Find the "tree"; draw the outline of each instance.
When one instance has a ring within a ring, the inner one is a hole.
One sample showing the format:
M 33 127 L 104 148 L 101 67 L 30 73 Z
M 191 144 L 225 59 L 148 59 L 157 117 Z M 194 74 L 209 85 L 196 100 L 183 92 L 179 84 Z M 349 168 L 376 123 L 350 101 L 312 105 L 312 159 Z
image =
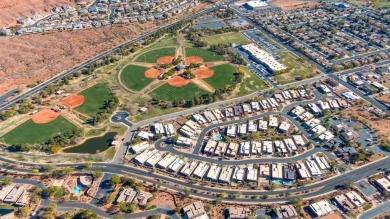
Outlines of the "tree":
M 25 206 L 21 208 L 20 208 L 18 212 L 19 215 L 23 217 L 27 217 L 30 213 L 31 210 L 29 206 Z
M 35 204 L 37 204 L 41 199 L 42 191 L 43 190 L 38 187 L 34 187 L 31 191 L 31 202 Z
M 119 208 L 120 211 L 124 213 L 131 213 L 135 211 L 137 209 L 138 205 L 136 202 L 129 202 L 131 203 L 127 202 L 127 203 L 123 201 L 118 204 Z
M 121 181 L 121 179 L 119 175 L 116 175 L 112 177 L 110 181 L 111 186 L 114 187 L 118 185 Z
M 7 186 L 5 185 L 9 185 L 13 182 L 12 178 L 11 178 L 5 177 L 7 178 L 4 178 L 1 182 L 2 185 Z
M 57 186 L 49 186 L 51 187 L 47 187 L 44 191 L 44 194 L 49 197 L 51 197 L 55 194 L 62 191 L 62 188 L 61 188 Z
M 92 167 L 92 163 L 91 162 L 88 162 L 84 163 L 83 167 L 85 168 L 89 168 Z
M 187 199 L 190 195 L 190 189 L 189 191 L 186 187 L 184 190 L 184 194 Z
M 94 179 L 95 180 L 96 180 L 102 177 L 103 176 L 103 172 L 99 170 L 98 170 L 93 173 L 92 174 L 92 175 Z
M 224 191 L 220 193 L 220 197 L 225 198 L 223 197 L 227 197 L 227 192 Z
M 343 183 L 344 188 L 348 189 L 352 188 L 355 184 L 354 182 L 348 181 Z
M 108 194 L 104 199 L 104 204 L 108 204 L 112 203 L 115 199 L 115 195 L 112 193 Z

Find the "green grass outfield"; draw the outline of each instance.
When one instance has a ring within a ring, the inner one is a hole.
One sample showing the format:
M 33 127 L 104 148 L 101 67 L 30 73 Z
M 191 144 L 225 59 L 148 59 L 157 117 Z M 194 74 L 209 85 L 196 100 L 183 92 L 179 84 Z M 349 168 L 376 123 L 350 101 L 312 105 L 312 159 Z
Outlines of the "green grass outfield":
M 313 66 L 309 66 L 300 61 L 298 56 L 290 52 L 279 52 L 278 54 L 280 55 L 282 59 L 282 63 L 292 70 L 289 70 L 289 72 L 281 74 L 275 75 L 275 77 L 280 84 L 285 84 L 293 82 L 299 80 L 300 75 L 302 74 L 306 74 L 306 75 L 312 72 L 313 70 Z
M 32 144 L 36 143 L 38 144 L 43 143 L 58 135 L 60 133 L 77 128 L 76 126 L 71 123 L 61 116 L 59 116 L 54 120 L 48 123 L 42 124 L 37 124 L 31 120 L 31 119 L 18 126 L 14 129 L 0 137 L 8 144 Z
M 105 102 L 112 99 L 113 97 L 111 90 L 105 85 L 103 84 L 97 84 L 80 92 L 79 94 L 84 96 L 85 98 L 84 103 L 78 107 L 74 108 L 75 110 L 92 117 L 98 113 L 102 111 L 102 110 L 105 106 Z
M 146 52 L 138 56 L 135 62 L 148 63 L 156 63 L 158 58 L 165 56 L 174 56 L 175 54 L 175 48 L 171 47 L 173 48 L 164 48 L 156 49 L 149 51 Z
M 139 91 L 141 90 L 154 80 L 154 79 L 149 78 L 145 77 L 145 71 L 149 70 L 148 69 L 148 68 L 142 66 L 132 65 L 127 65 L 123 70 L 120 75 L 120 79 L 123 84 L 128 88 L 134 91 Z
M 223 56 L 216 53 L 215 52 L 200 48 L 186 48 L 186 56 L 197 56 L 202 57 L 204 62 L 207 62 L 220 61 L 224 60 L 224 58 Z
M 210 45 L 214 45 L 224 43 L 231 43 L 240 44 L 242 45 L 251 42 L 239 33 L 233 32 L 229 32 L 231 33 L 227 33 L 212 35 L 213 36 L 203 37 L 202 40 L 204 41 L 208 44 Z
M 177 44 L 176 37 L 171 33 L 164 35 L 164 37 L 160 40 L 147 47 L 148 51 L 150 49 L 154 49 L 164 47 L 173 47 L 177 46 Z
M 233 81 L 235 77 L 236 69 L 230 64 L 224 64 L 213 67 L 210 68 L 215 71 L 212 77 L 204 79 L 205 81 L 211 85 L 215 89 L 220 89 L 225 87 L 225 85 L 229 84 Z
M 177 100 L 178 101 L 185 99 L 183 100 L 192 100 L 196 93 L 199 97 L 200 96 L 207 93 L 206 91 L 200 88 L 194 84 L 193 83 L 189 83 L 188 85 L 181 87 L 174 87 L 166 83 L 149 93 L 150 96 L 158 100 L 167 101 Z

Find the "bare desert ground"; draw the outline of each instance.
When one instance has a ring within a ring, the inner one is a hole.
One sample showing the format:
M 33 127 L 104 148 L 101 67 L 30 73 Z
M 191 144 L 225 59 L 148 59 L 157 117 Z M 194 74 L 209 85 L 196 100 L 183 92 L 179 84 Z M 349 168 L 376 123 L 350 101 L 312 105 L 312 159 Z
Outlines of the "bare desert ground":
M 44 16 L 50 14 L 53 7 L 69 5 L 75 5 L 78 0 L 0 0 L 0 28 L 12 26 L 16 25 L 16 19 L 19 17 L 29 17 L 33 15 L 39 14 Z M 91 2 L 91 0 L 87 0 L 86 2 Z
M 287 0 L 289 1 L 283 0 L 275 0 L 270 2 L 271 5 L 279 7 L 283 10 L 292 10 L 298 8 L 305 7 L 309 7 L 314 6 L 320 4 L 317 2 L 310 2 L 298 0 Z
M 0 37 L 0 79 L 0 95 L 7 91 L 17 88 L 21 88 L 33 82 L 46 80 L 55 75 L 78 64 L 83 62 L 117 45 L 138 35 L 146 26 L 127 26 L 126 27 L 116 26 L 93 29 L 87 29 L 75 31 L 58 32 L 47 34 L 38 34 L 15 37 Z

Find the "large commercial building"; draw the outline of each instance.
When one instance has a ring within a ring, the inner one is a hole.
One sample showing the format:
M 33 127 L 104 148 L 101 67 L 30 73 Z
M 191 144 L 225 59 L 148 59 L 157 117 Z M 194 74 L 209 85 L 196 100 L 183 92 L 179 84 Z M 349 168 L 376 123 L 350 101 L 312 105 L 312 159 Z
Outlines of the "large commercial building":
M 270 54 L 264 50 L 260 49 L 256 44 L 252 43 L 253 44 L 248 44 L 241 47 L 248 52 L 252 56 L 265 65 L 273 72 L 282 71 L 282 70 L 286 70 L 288 68 L 286 66 L 280 63 Z

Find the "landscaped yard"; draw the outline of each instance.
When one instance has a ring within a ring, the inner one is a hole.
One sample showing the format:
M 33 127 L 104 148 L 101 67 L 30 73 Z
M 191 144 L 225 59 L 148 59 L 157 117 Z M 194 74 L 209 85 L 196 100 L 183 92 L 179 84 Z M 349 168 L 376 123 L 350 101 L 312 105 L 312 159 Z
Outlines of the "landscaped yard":
M 195 95 L 201 96 L 202 95 L 208 93 L 194 84 L 193 83 L 189 83 L 188 85 L 181 87 L 174 87 L 166 83 L 166 84 L 163 85 L 152 91 L 149 95 L 154 98 L 158 100 L 168 101 L 177 100 L 177 101 L 184 100 L 192 100 Z
M 120 79 L 123 84 L 128 88 L 134 91 L 139 91 L 141 90 L 154 80 L 154 79 L 149 78 L 145 77 L 145 73 L 148 69 L 148 68 L 140 66 L 134 65 L 127 65 L 123 70 L 120 75 Z
M 175 54 L 175 48 L 173 47 L 169 47 L 171 48 L 164 48 L 156 49 L 149 51 L 146 52 L 138 56 L 135 61 L 137 62 L 148 63 L 156 63 L 158 58 L 165 56 L 174 56 Z
M 198 48 L 194 48 L 190 47 L 192 48 L 186 48 L 186 56 L 197 56 L 202 57 L 204 62 L 222 61 L 224 58 L 223 56 L 216 53 L 212 51 L 206 50 L 208 49 Z
M 71 123 L 61 116 L 59 116 L 54 120 L 48 123 L 42 124 L 38 124 L 34 123 L 31 119 L 18 126 L 14 129 L 2 136 L 1 135 L 1 140 L 8 144 L 32 144 L 36 143 L 38 144 L 43 143 L 58 135 L 60 133 L 77 128 L 76 126 Z
M 244 78 L 241 84 L 240 85 L 239 91 L 237 92 L 237 96 L 241 96 L 246 95 L 250 93 L 252 93 L 256 91 L 263 90 L 268 88 L 267 84 L 254 73 L 251 71 L 245 66 L 240 66 L 239 68 L 244 70 L 246 73 Z
M 107 101 L 112 99 L 113 96 L 111 90 L 106 85 L 102 84 L 97 84 L 93 86 L 79 93 L 79 94 L 84 96 L 85 98 L 84 103 L 78 107 L 74 108 L 75 110 L 92 117 L 103 110 Z
M 300 61 L 298 56 L 290 52 L 281 52 L 277 54 L 282 57 L 282 63 L 287 66 L 290 70 L 286 73 L 275 75 L 275 77 L 280 84 L 285 84 L 300 80 L 302 79 L 301 76 L 304 75 L 308 78 L 308 75 L 313 73 L 314 68 L 311 64 L 310 66 Z
M 249 43 L 249 40 L 243 36 L 239 33 L 235 32 L 231 32 L 229 33 L 217 34 L 215 35 L 204 37 L 201 39 L 204 41 L 208 44 L 210 45 L 214 45 L 224 43 L 228 43 L 226 42 L 232 43 L 241 44 L 241 45 Z
M 230 64 L 223 64 L 213 67 L 210 68 L 214 70 L 214 73 L 212 77 L 204 79 L 207 83 L 208 83 L 215 89 L 220 89 L 225 87 L 225 85 L 229 84 L 233 81 L 235 77 L 236 69 Z

